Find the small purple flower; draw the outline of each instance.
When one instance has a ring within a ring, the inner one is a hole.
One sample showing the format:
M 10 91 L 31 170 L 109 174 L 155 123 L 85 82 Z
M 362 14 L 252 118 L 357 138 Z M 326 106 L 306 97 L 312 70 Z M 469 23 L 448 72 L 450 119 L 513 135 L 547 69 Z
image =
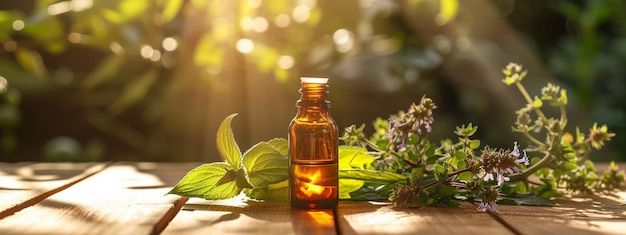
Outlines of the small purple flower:
M 497 185 L 500 186 L 505 182 L 511 181 L 510 180 L 510 178 L 503 175 L 504 174 L 498 173 L 481 173 L 477 175 L 478 177 L 479 178 L 485 181 L 497 180 Z M 494 177 L 495 174 L 495 179 Z
M 485 181 L 495 180 L 494 179 L 493 174 L 489 173 L 488 173 L 482 172 L 484 173 L 480 173 L 476 176 L 479 178 Z
M 512 152 L 510 153 L 512 156 L 519 157 L 520 153 L 519 152 L 519 144 L 518 146 L 517 141 L 515 141 L 514 144 L 514 148 Z
M 527 155 L 526 150 L 523 150 L 523 152 L 524 154 L 522 158 L 516 160 L 515 163 L 519 164 L 521 163 L 525 163 L 523 164 L 527 166 L 531 163 L 529 163 L 529 159 Z
M 499 212 L 499 208 L 497 204 L 494 202 L 489 203 L 485 203 L 481 202 L 477 208 L 477 211 L 485 212 L 488 210 L 494 212 Z
M 515 141 L 513 150 L 509 152 L 508 150 L 498 150 L 487 147 L 482 151 L 481 158 L 482 168 L 484 172 L 477 175 L 477 176 L 484 181 L 497 180 L 497 185 L 500 186 L 505 182 L 510 181 L 510 178 L 504 175 L 519 173 L 522 171 L 516 165 L 522 164 L 529 165 L 528 157 L 525 150 L 522 158 L 519 158 L 520 154 L 519 145 Z
M 408 146 L 403 139 L 403 142 L 397 146 L 398 150 L 398 152 L 402 152 L 407 150 Z
M 502 174 L 497 174 L 497 180 L 498 184 L 496 185 L 500 186 L 505 182 L 511 181 L 510 180 L 510 178 L 505 176 Z
M 424 131 L 428 133 L 432 132 L 432 124 L 434 121 L 433 115 L 433 110 L 437 108 L 430 98 L 422 97 L 422 98 L 419 104 L 413 103 L 406 112 L 402 112 L 397 115 L 391 116 L 388 121 L 387 132 L 385 136 L 392 144 L 392 147 L 395 143 L 396 150 L 401 152 L 407 150 L 407 140 L 409 140 L 412 135 L 422 135 Z

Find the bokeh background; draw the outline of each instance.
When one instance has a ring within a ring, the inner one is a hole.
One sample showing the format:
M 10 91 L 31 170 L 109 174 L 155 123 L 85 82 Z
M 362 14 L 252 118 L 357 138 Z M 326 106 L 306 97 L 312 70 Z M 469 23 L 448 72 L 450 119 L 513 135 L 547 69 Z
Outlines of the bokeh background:
M 385 118 L 417 101 L 424 95 L 431 97 L 439 106 L 435 113 L 433 139 L 453 138 L 454 126 L 470 123 L 479 126 L 478 138 L 491 147 L 511 147 L 513 141 L 524 138 L 510 130 L 515 118 L 514 111 L 524 105 L 518 91 L 501 83 L 501 69 L 509 62 L 522 63 L 530 72 L 524 83 L 533 96 L 548 82 L 556 83 L 569 91 L 569 132 L 575 132 L 574 125 L 580 125 L 586 134 L 594 121 L 607 125 L 617 135 L 606 149 L 593 156 L 595 161 L 626 160 L 625 96 L 626 92 L 626 2 L 619 0 L 471 0 L 341 0 L 228 0 L 1 0 L 0 6 L 0 161 L 219 161 L 215 145 L 217 127 L 228 114 L 239 113 L 233 123 L 235 137 L 243 151 L 259 141 L 286 136 L 286 129 L 295 112 L 300 76 L 330 76 L 332 113 L 340 128 L 363 123 L 370 125 L 378 117 Z

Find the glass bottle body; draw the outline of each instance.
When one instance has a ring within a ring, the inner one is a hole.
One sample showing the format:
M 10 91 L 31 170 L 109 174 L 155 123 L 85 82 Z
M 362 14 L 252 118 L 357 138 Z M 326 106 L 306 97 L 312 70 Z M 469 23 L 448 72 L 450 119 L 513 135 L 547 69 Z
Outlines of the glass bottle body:
M 298 113 L 289 126 L 289 172 L 290 194 L 290 203 L 293 208 L 310 209 L 322 209 L 335 208 L 338 203 L 338 134 L 337 127 L 329 112 L 329 102 L 325 100 L 327 84 L 323 84 L 322 95 L 318 96 L 318 91 L 312 88 L 313 91 L 307 90 L 309 85 L 303 82 L 302 97 L 297 103 Z M 310 93 L 317 98 L 311 98 Z

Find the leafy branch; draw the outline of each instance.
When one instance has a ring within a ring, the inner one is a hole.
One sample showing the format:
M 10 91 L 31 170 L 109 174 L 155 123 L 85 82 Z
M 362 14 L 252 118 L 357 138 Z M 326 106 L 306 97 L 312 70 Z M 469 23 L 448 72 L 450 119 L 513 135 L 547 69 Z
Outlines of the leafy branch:
M 216 162 L 203 165 L 192 170 L 167 194 L 176 194 L 189 197 L 197 197 L 209 200 L 228 199 L 236 196 L 245 189 L 250 189 L 250 195 L 257 189 L 267 188 L 270 185 L 280 183 L 288 179 L 286 174 L 288 165 L 287 152 L 287 141 L 284 139 L 274 139 L 267 142 L 261 142 L 255 145 L 243 154 L 241 152 L 235 140 L 231 127 L 232 119 L 238 114 L 232 114 L 225 119 L 221 124 L 218 130 L 217 139 L 217 144 L 218 150 L 224 162 Z
M 235 140 L 231 127 L 231 123 L 236 114 L 231 114 L 221 123 L 217 135 L 217 147 L 223 161 L 205 164 L 191 170 L 168 194 L 176 194 L 181 196 L 203 198 L 209 200 L 216 200 L 232 198 L 243 192 L 247 197 L 262 200 L 288 200 L 288 160 L 287 153 L 288 147 L 287 140 L 280 138 L 258 143 L 242 154 Z M 407 179 L 404 175 L 388 172 L 374 171 L 371 165 L 373 160 L 364 148 L 347 146 L 341 146 L 339 150 L 339 172 L 340 198 L 355 200 L 379 200 L 387 198 L 394 186 L 407 183 Z
M 364 133 L 365 125 L 347 127 L 341 138 L 346 144 L 339 147 L 339 199 L 362 200 L 390 199 L 398 207 L 418 207 L 422 205 L 434 205 L 457 206 L 456 200 L 479 201 L 477 211 L 499 211 L 498 203 L 537 205 L 552 205 L 550 198 L 559 195 L 559 188 L 586 193 L 617 188 L 624 180 L 624 173 L 611 163 L 609 171 L 599 176 L 588 156 L 592 149 L 599 149 L 614 136 L 605 125 L 599 127 L 595 123 L 586 137 L 577 126 L 575 137 L 567 131 L 567 94 L 565 90 L 550 83 L 541 90 L 541 96 L 532 98 L 521 82 L 528 72 L 519 65 L 510 63 L 503 71 L 505 84 L 516 86 L 528 104 L 517 111 L 518 116 L 512 130 L 523 134 L 531 145 L 523 149 L 515 142 L 512 149 L 484 147 L 479 151 L 481 141 L 473 138 L 479 127 L 470 124 L 457 127 L 454 132 L 459 138 L 455 141 L 444 139 L 438 144 L 431 142 L 428 137 L 434 120 L 433 112 L 437 107 L 431 99 L 423 96 L 418 104 L 412 104 L 407 111 L 402 111 L 386 120 L 379 118 L 374 121 L 374 133 L 369 136 Z M 257 144 L 241 155 L 229 125 L 236 114 L 232 114 L 223 121 L 218 131 L 217 146 L 224 162 L 220 162 L 203 165 L 189 172 L 169 193 L 183 196 L 204 198 L 210 200 L 232 198 L 243 191 L 250 198 L 264 200 L 286 200 L 288 193 L 288 173 L 287 140 L 275 139 Z M 559 118 L 547 116 L 542 110 L 545 102 L 561 111 Z M 537 176 L 541 183 L 529 181 L 531 176 Z

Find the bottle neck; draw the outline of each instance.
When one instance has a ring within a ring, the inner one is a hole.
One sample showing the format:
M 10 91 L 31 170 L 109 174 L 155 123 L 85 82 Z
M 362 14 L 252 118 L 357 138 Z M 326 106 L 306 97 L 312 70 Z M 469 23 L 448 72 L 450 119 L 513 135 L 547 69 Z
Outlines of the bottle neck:
M 330 101 L 326 100 L 327 94 L 329 93 L 327 84 L 315 83 L 307 83 L 303 82 L 299 91 L 301 94 L 300 98 L 297 102 L 296 105 L 300 110 L 305 109 L 315 109 L 328 110 L 331 106 Z

